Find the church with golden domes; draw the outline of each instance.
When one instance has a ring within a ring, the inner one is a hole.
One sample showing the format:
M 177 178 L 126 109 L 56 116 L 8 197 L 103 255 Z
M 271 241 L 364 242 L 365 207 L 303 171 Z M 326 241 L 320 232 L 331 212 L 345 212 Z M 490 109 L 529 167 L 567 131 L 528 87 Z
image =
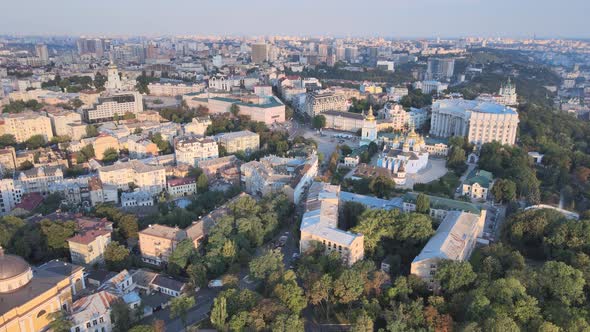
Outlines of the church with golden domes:
M 405 175 L 417 173 L 426 167 L 429 159 L 429 155 L 424 138 L 415 132 L 413 128 L 407 134 L 395 137 L 390 143 L 386 145 L 380 154 L 377 164 L 380 167 L 385 168 L 390 170 L 394 176 L 394 181 L 398 184 L 405 184 Z

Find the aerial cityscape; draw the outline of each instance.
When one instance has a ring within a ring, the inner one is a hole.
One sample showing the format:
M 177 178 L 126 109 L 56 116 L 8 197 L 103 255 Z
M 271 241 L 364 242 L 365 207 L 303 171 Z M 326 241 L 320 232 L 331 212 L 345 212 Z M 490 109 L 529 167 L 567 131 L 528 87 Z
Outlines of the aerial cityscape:
M 562 2 L 448 0 L 352 2 L 271 2 L 267 0 L 212 2 L 109 0 L 93 3 L 70 0 L 34 4 L 9 0 L 0 11 L 0 332 L 354 331 L 590 332 L 590 48 L 589 3 L 578 0 Z

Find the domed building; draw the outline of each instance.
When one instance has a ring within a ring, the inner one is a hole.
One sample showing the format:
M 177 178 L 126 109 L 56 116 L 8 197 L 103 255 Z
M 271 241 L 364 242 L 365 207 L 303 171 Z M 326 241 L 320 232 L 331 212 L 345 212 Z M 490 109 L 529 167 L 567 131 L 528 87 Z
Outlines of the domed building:
M 0 246 L 0 331 L 31 332 L 44 330 L 51 320 L 49 314 L 61 310 L 66 310 L 70 308 L 73 296 L 85 286 L 83 279 L 83 268 L 79 266 L 57 260 L 51 261 L 36 268 L 31 267 L 25 260 L 18 256 L 7 254 Z
M 409 133 L 403 136 L 393 138 L 390 144 L 386 144 L 380 155 L 377 163 L 379 167 L 385 168 L 390 170 L 394 176 L 395 184 L 405 184 L 406 178 L 406 174 L 415 174 L 427 166 L 429 158 L 429 153 L 426 147 L 424 138 L 412 129 Z

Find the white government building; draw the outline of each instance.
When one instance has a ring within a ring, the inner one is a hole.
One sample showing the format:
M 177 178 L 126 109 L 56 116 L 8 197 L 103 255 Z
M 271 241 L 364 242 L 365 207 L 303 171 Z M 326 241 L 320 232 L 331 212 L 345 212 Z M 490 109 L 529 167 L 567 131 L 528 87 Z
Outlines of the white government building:
M 519 121 L 518 114 L 515 109 L 496 103 L 459 99 L 447 99 L 434 102 L 432 106 L 432 113 L 430 134 L 437 137 L 442 137 L 463 136 L 468 138 L 469 142 L 477 145 L 481 145 L 488 142 L 497 141 L 503 144 L 514 145 L 516 138 L 516 134 Z

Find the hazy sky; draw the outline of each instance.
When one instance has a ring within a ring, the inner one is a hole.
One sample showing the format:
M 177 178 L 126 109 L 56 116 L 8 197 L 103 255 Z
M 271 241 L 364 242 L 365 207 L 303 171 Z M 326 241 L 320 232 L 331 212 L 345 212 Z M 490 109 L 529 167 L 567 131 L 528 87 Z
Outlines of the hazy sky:
M 0 34 L 60 34 L 79 35 L 84 34 L 103 35 L 126 34 L 163 35 L 173 34 L 266 35 L 310 35 L 361 36 L 376 35 L 390 37 L 448 37 L 477 35 L 496 36 L 530 37 L 535 34 L 539 37 L 590 37 L 590 0 L 355 0 L 273 0 L 27 0 L 0 0 Z

